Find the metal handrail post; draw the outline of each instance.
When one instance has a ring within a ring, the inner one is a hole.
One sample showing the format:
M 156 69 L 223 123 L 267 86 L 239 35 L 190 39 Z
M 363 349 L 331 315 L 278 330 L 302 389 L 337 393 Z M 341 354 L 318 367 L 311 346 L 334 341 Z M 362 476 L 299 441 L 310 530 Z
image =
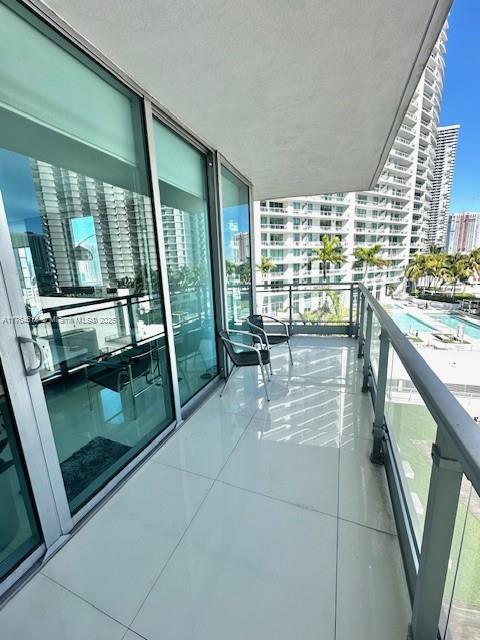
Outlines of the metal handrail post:
M 355 320 L 355 336 L 358 340 L 359 334 L 359 324 L 360 304 L 361 294 L 360 289 L 357 284 L 356 291 L 356 299 Z
M 291 336 L 292 334 L 292 326 L 293 322 L 292 309 L 292 286 L 290 283 L 289 288 L 289 332 Z
M 353 334 L 353 301 L 354 297 L 353 288 L 353 284 L 350 284 L 350 288 L 349 313 L 349 318 L 348 335 L 351 337 Z
M 443 427 L 438 425 L 436 441 L 432 448 L 432 468 L 418 573 L 415 590 L 412 613 L 412 620 L 409 630 L 409 639 L 414 640 L 437 638 L 438 629 L 455 525 L 463 474 L 461 466 L 456 459 L 456 452 L 453 443 L 445 436 Z
M 363 368 L 363 379 L 362 390 L 365 394 L 368 390 L 369 386 L 368 382 L 370 373 L 370 354 L 372 333 L 372 329 L 373 313 L 372 309 L 368 304 L 367 309 L 366 333 L 365 338 L 363 355 L 364 359 Z
M 361 358 L 363 356 L 364 344 L 364 327 L 365 305 L 365 297 L 358 288 L 360 299 L 360 317 L 358 325 L 358 358 Z
M 387 334 L 382 330 L 380 336 L 380 348 L 378 370 L 375 399 L 375 410 L 373 428 L 373 443 L 372 452 L 370 458 L 373 463 L 378 464 L 383 464 L 383 441 L 385 429 L 385 418 L 384 420 L 386 390 L 388 373 L 389 347 L 389 342 Z

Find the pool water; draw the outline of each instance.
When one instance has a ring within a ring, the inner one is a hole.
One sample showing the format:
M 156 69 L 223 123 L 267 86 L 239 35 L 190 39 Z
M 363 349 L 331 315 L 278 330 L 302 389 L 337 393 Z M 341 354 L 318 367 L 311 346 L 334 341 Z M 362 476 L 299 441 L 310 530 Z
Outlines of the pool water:
M 464 335 L 475 339 L 480 340 L 480 326 L 478 326 L 465 320 L 460 317 L 453 314 L 438 314 L 440 315 L 435 315 L 435 319 L 450 328 L 456 331 L 458 326 L 464 326 Z
M 433 328 L 415 317 L 407 313 L 403 313 L 393 312 L 391 315 L 395 322 L 404 333 L 417 331 L 422 332 L 429 332 L 433 331 Z

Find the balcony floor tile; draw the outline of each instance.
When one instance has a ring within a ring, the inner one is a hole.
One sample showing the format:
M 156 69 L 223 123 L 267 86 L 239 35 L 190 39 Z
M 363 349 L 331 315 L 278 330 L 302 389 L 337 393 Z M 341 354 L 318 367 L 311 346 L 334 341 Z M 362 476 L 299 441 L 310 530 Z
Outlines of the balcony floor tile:
M 387 640 L 405 640 L 407 628 L 411 614 L 402 562 L 396 537 L 351 523 L 339 521 L 338 544 L 337 613 L 336 640 Z
M 291 425 L 267 430 L 262 422 L 254 420 L 249 426 L 219 477 L 221 481 L 291 503 L 320 511 L 336 517 L 338 505 L 338 468 L 339 462 L 338 433 L 334 430 L 311 429 L 297 428 Z
M 376 529 L 391 533 L 396 532 L 393 514 L 391 506 L 387 481 L 383 467 L 372 464 L 369 458 L 371 450 L 371 444 L 368 440 L 359 438 L 345 438 L 340 449 L 339 498 L 339 517 Z
M 216 478 L 250 421 L 249 416 L 218 411 L 216 399 L 213 399 L 211 406 L 209 401 L 190 417 L 185 424 L 164 446 L 154 457 L 154 461 L 212 478 Z
M 43 569 L 43 573 L 122 623 L 128 625 L 180 539 L 211 486 L 212 481 L 148 461 L 112 498 Z
M 43 575 L 37 573 L 4 608 L 0 613 L 1 640 L 85 640 L 89 638 L 97 640 L 122 640 L 127 629 L 116 621 L 93 606 Z M 91 633 L 86 632 L 90 628 Z
M 133 623 L 132 628 L 150 640 L 244 640 L 248 638 L 318 640 L 320 632 L 323 640 L 332 640 L 334 636 L 335 606 L 335 575 L 336 519 L 225 485 L 216 483 L 181 543 Z

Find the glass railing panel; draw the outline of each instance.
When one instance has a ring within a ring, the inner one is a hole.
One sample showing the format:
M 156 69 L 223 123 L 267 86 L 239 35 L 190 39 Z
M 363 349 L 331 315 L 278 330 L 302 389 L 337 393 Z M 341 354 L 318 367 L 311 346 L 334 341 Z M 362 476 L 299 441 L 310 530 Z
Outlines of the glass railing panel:
M 229 327 L 235 329 L 248 329 L 245 320 L 251 313 L 251 285 L 236 285 L 232 284 L 227 286 L 226 291 L 227 316 L 229 320 Z
M 454 640 L 480 640 L 480 498 L 468 480 L 464 477 L 461 490 L 444 594 L 444 604 L 440 626 L 442 637 Z
M 370 361 L 372 370 L 376 380 L 378 376 L 378 367 L 380 348 L 380 342 L 379 338 L 381 329 L 380 324 L 377 318 L 373 312 L 372 323 L 371 341 L 370 350 Z
M 421 547 L 432 465 L 431 448 L 436 436 L 436 424 L 395 351 L 390 347 L 385 405 L 385 417 L 402 486 L 409 516 L 419 549 Z
M 350 311 L 350 289 L 345 287 L 324 285 L 325 286 L 316 286 L 309 289 L 301 289 L 292 293 L 292 321 L 297 324 L 308 326 L 322 325 L 337 326 L 348 324 Z

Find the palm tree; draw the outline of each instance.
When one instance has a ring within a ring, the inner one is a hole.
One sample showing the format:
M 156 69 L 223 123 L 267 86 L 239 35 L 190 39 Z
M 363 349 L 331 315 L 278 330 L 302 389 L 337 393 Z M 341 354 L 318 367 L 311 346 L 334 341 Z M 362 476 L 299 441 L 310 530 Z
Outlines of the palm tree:
M 426 270 L 428 274 L 432 279 L 429 284 L 432 285 L 435 292 L 440 284 L 440 286 L 449 278 L 448 258 L 448 254 L 440 251 L 431 251 L 426 257 Z
M 317 261 L 321 263 L 323 278 L 327 279 L 327 271 L 331 264 L 340 265 L 346 261 L 346 258 L 343 254 L 340 246 L 342 242 L 338 236 L 330 237 L 325 234 L 322 238 L 322 246 L 313 248 L 311 262 Z
M 237 269 L 235 263 L 232 262 L 228 260 L 227 259 L 225 263 L 226 267 L 226 271 L 227 279 L 231 279 L 235 278 Z
M 381 268 L 386 266 L 390 263 L 387 259 L 383 258 L 379 255 L 383 248 L 383 244 L 376 244 L 370 247 L 360 247 L 354 250 L 355 265 L 357 266 L 364 265 L 363 281 L 365 281 L 367 273 L 368 267 L 374 267 Z
M 426 256 L 423 254 L 415 254 L 411 259 L 405 269 L 405 276 L 411 280 L 414 286 L 415 290 L 417 285 L 418 280 L 425 277 L 426 273 L 426 269 L 425 260 Z
M 472 275 L 477 276 L 475 277 L 480 278 L 480 248 L 476 248 L 466 255 L 466 259 L 468 264 L 472 271 Z
M 459 282 L 467 283 L 469 278 L 473 275 L 474 272 L 468 260 L 468 256 L 459 253 L 448 256 L 447 265 L 448 278 L 452 284 L 452 297 L 455 298 L 456 287 Z
M 270 258 L 266 256 L 262 255 L 260 261 L 260 263 L 256 266 L 262 275 L 263 281 L 267 275 L 274 269 L 275 265 L 274 261 Z

